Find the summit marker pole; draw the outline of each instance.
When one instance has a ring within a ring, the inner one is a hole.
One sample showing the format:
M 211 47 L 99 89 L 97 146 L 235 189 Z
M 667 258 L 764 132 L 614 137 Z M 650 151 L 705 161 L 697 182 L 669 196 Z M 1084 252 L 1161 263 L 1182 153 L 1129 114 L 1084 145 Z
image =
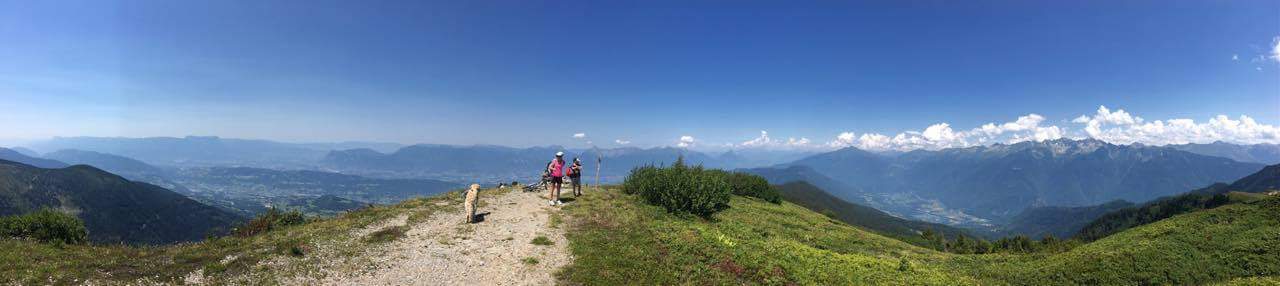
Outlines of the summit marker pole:
M 600 183 L 600 171 L 602 163 L 602 156 L 598 153 L 600 152 L 596 152 L 597 154 L 597 168 L 595 185 L 597 189 L 597 190 L 601 190 Z

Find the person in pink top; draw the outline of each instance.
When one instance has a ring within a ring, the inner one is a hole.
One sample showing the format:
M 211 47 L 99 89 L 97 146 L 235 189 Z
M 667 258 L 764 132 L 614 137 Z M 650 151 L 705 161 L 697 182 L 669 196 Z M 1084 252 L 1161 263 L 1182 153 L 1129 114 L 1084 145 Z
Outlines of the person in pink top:
M 554 206 L 564 204 L 560 201 L 559 197 L 563 181 L 565 162 L 563 158 L 563 152 L 557 152 L 554 159 L 548 165 L 548 172 L 550 175 L 550 186 L 548 187 L 549 195 L 549 205 Z

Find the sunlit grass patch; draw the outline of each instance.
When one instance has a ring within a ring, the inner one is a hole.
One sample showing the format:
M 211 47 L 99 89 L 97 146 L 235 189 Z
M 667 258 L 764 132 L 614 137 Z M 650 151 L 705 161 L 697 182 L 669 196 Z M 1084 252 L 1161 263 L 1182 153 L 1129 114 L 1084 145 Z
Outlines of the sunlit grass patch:
M 525 264 L 528 265 L 534 265 L 539 263 L 540 261 L 537 259 L 533 257 L 527 257 L 520 260 Z
M 555 243 L 548 238 L 544 236 L 538 236 L 533 239 L 532 239 L 530 243 L 536 245 L 547 246 L 552 245 Z

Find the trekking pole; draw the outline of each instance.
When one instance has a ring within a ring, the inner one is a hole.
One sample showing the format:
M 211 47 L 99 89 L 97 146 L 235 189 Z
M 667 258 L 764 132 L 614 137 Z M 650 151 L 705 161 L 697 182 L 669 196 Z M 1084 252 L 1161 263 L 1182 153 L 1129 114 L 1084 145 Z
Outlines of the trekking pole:
M 600 173 L 602 162 L 602 156 L 599 151 L 594 145 L 593 148 L 594 149 L 597 156 L 597 168 L 595 184 L 597 191 L 603 190 L 602 189 L 600 185 Z

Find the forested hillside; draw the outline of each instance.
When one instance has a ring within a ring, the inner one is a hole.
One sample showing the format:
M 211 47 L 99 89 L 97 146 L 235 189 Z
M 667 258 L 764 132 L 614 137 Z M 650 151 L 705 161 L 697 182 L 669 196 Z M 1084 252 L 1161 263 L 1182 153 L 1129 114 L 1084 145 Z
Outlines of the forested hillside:
M 1099 217 L 1078 231 L 1075 236 L 1085 240 L 1095 240 L 1133 227 L 1156 222 L 1177 215 L 1205 209 L 1210 209 L 1230 204 L 1255 201 L 1266 198 L 1268 193 L 1280 189 L 1280 165 L 1271 165 L 1256 173 L 1236 181 L 1230 185 L 1224 184 L 1216 184 L 1180 195 L 1160 199 L 1138 206 L 1118 210 Z
M 83 220 L 91 240 L 99 243 L 162 244 L 185 241 L 197 241 L 209 236 L 223 234 L 240 221 L 241 217 L 200 203 L 168 190 L 149 184 L 129 181 L 119 176 L 85 165 L 79 165 L 58 169 L 45 169 L 8 161 L 0 161 L 0 215 L 17 215 L 49 208 L 73 214 Z

